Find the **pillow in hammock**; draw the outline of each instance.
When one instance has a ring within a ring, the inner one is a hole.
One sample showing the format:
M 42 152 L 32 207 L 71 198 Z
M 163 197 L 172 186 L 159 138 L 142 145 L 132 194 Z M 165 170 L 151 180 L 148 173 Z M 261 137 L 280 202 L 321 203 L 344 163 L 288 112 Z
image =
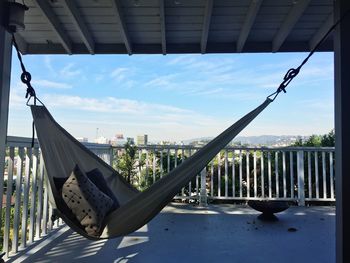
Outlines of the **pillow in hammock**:
M 118 208 L 120 206 L 118 201 L 116 197 L 109 187 L 108 186 L 106 181 L 103 175 L 99 169 L 97 168 L 86 173 L 87 177 L 91 180 L 91 182 L 95 184 L 102 192 L 113 200 L 113 204 L 112 209 L 114 210 Z
M 99 236 L 101 232 L 101 227 L 104 219 L 113 206 L 113 200 L 98 189 L 79 168 L 77 164 L 62 188 L 62 198 L 80 223 L 85 229 L 86 233 L 91 236 Z
M 108 196 L 113 200 L 113 204 L 112 209 L 114 210 L 118 208 L 120 206 L 118 201 L 116 197 L 109 187 L 108 186 L 104 177 L 100 170 L 96 168 L 86 173 L 87 176 L 93 184 L 95 184 L 99 189 L 101 191 Z M 56 189 L 60 192 L 61 192 L 62 188 L 64 184 L 67 180 L 68 179 L 67 177 L 63 178 L 53 177 L 53 179 Z

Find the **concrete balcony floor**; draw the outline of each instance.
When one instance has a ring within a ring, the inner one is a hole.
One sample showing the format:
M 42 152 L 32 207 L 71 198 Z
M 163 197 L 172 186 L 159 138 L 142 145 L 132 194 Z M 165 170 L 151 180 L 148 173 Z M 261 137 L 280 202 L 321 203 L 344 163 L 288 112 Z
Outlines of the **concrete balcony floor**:
M 258 213 L 248 207 L 228 204 L 210 205 L 204 208 L 187 204 L 171 203 L 155 218 L 151 222 L 134 233 L 124 237 L 110 240 L 90 241 L 74 233 L 66 227 L 60 230 L 63 233 L 38 251 L 34 253 L 35 249 L 29 252 L 30 256 L 19 258 L 21 262 L 115 262 L 121 263 L 128 262 L 202 262 L 225 262 L 256 263 L 265 262 L 272 263 L 319 262 L 330 263 L 335 262 L 335 208 L 327 206 L 309 207 L 292 207 L 282 213 L 278 214 L 279 222 L 267 223 L 256 219 Z M 289 228 L 296 228 L 295 232 L 288 231 Z

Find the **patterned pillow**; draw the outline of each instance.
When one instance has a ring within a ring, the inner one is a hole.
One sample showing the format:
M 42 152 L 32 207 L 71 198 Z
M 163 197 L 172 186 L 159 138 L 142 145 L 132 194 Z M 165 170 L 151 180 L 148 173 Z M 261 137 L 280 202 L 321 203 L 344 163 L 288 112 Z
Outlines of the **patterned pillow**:
M 119 203 L 116 197 L 107 184 L 107 183 L 103 175 L 99 169 L 97 168 L 94 169 L 86 173 L 87 176 L 93 184 L 95 184 L 102 192 L 108 196 L 114 201 L 112 209 L 114 210 L 120 207 Z
M 98 189 L 76 165 L 74 169 L 62 188 L 62 198 L 83 227 L 84 227 L 87 234 L 95 237 L 100 235 L 102 229 L 101 228 L 103 221 L 105 217 L 111 209 L 113 205 L 113 200 Z

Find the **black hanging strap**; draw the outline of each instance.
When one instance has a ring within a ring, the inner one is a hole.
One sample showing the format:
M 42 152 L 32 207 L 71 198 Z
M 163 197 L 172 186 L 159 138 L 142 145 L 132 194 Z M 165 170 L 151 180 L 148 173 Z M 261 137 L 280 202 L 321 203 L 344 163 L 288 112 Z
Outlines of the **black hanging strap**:
M 31 74 L 27 71 L 23 62 L 22 57 L 20 52 L 16 41 L 14 36 L 13 34 L 12 40 L 17 53 L 17 56 L 20 62 L 21 70 L 22 68 L 21 80 L 27 87 L 25 98 L 28 98 L 28 102 L 31 97 L 35 98 L 34 99 L 34 103 L 36 106 L 36 100 L 37 100 L 35 91 L 31 84 L 31 78 L 32 80 Z
M 326 39 L 329 35 L 344 18 L 344 17 L 350 13 L 350 9 L 343 14 L 337 22 L 333 24 L 323 37 L 321 39 L 309 53 L 308 55 L 297 68 L 292 68 L 288 70 L 283 79 L 283 80 L 276 91 L 268 96 L 273 102 L 282 90 L 285 94 L 286 92 L 286 88 L 293 79 L 294 78 L 298 75 L 302 67 L 306 64 L 309 59 L 315 52 Z
M 26 69 L 22 60 L 22 57 L 20 52 L 16 41 L 14 35 L 12 35 L 12 40 L 17 53 L 17 56 L 20 62 L 21 68 L 22 69 L 21 80 L 27 87 L 25 98 L 27 98 L 27 106 L 31 98 L 34 98 L 34 104 L 35 106 L 38 100 L 41 104 L 41 101 L 36 97 L 36 93 L 34 89 L 31 84 L 31 75 Z M 32 123 L 32 140 L 31 145 L 32 149 L 34 147 L 35 137 L 35 129 L 34 120 Z

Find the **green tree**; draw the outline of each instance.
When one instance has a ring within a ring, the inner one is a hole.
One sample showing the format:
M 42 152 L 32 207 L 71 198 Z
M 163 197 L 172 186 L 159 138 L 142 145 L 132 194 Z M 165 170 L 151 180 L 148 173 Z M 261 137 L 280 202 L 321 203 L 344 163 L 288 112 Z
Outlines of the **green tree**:
M 335 145 L 335 133 L 333 129 L 327 134 L 321 135 L 311 135 L 308 139 L 304 141 L 300 138 L 291 146 L 303 147 L 301 146 L 312 147 L 334 147 Z
M 329 133 L 322 136 L 321 141 L 321 145 L 325 147 L 334 147 L 335 145 L 335 133 L 333 128 Z
M 127 142 L 124 146 L 124 153 L 120 156 L 122 157 L 118 158 L 117 167 L 121 174 L 124 176 L 128 183 L 132 183 L 135 175 L 137 174 L 136 167 L 136 157 L 137 147 Z

